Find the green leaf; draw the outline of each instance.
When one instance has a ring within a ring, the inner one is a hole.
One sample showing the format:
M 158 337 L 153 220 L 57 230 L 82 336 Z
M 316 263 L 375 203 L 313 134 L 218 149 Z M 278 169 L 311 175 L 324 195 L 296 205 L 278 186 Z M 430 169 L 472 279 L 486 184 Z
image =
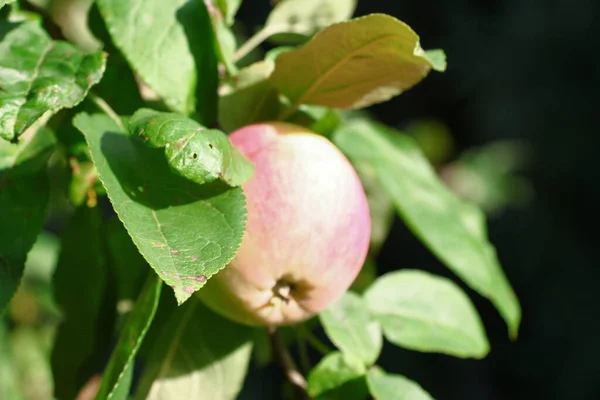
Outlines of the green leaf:
M 178 114 L 168 113 L 162 113 L 147 109 L 141 109 L 132 116 L 129 125 L 130 134 L 138 136 L 146 145 L 155 148 L 165 148 L 166 157 L 172 170 L 182 176 L 200 184 L 208 183 L 220 180 L 233 187 L 240 186 L 252 177 L 254 167 L 231 143 L 228 138 L 223 132 L 213 129 L 207 129 L 193 120 Z
M 225 20 L 224 12 L 221 8 L 217 8 L 212 5 L 210 1 L 205 1 L 206 6 L 211 20 L 215 41 L 215 46 L 219 60 L 223 64 L 230 75 L 233 75 L 237 73 L 237 68 L 232 60 L 237 47 L 237 43 L 235 35 L 230 27 L 231 23 Z M 217 5 L 220 7 L 227 7 L 227 1 L 221 0 Z
M 367 372 L 367 382 L 370 394 L 377 400 L 433 400 L 433 398 L 419 385 L 413 381 L 401 375 L 393 374 L 387 374 L 379 368 L 373 367 Z
M 270 60 L 260 61 L 240 70 L 235 79 L 235 86 L 223 88 L 219 100 L 219 111 L 218 118 L 220 126 L 226 131 L 230 132 L 247 125 L 261 121 L 274 120 L 281 109 L 278 92 L 271 85 L 269 78 L 274 68 L 274 62 Z
M 163 283 L 155 276 L 150 276 L 140 294 L 133 310 L 129 315 L 120 335 L 108 365 L 103 374 L 102 382 L 96 398 L 98 400 L 111 399 L 126 400 L 131 382 L 135 357 L 149 328 L 157 309 Z
M 23 271 L 27 254 L 32 247 L 43 225 L 46 215 L 46 209 L 49 198 L 49 183 L 45 167 L 55 145 L 55 139 L 51 131 L 45 128 L 37 130 L 31 128 L 22 136 L 19 144 L 12 144 L 0 139 L 0 226 L 11 229 L 0 229 L 0 314 L 4 310 L 19 284 Z
M 135 399 L 166 400 L 185 398 L 203 398 L 217 400 L 228 400 L 235 399 L 242 386 L 251 355 L 253 333 L 252 328 L 236 324 L 214 313 L 205 307 L 198 299 L 194 298 L 175 312 L 161 330 L 159 337 L 150 351 L 150 356 L 146 364 Z
M 288 97 L 292 105 L 286 114 L 290 114 L 301 104 L 311 104 L 337 108 L 360 108 L 388 100 L 413 86 L 423 79 L 435 65 L 428 59 L 419 44 L 419 38 L 409 26 L 390 16 L 382 14 L 373 14 L 330 26 L 320 32 L 303 47 L 280 54 L 276 60 L 276 67 L 271 78 L 274 85 L 281 93 Z
M 264 30 L 266 30 L 272 34 L 279 33 L 293 33 L 308 36 L 312 35 L 322 28 L 338 22 L 344 21 L 352 16 L 356 7 L 356 0 L 281 0 L 274 8 L 267 19 Z
M 18 372 L 15 367 L 14 354 L 9 338 L 9 334 L 7 330 L 6 325 L 3 319 L 0 319 L 0 399 L 22 400 L 26 400 L 19 385 Z
M 413 140 L 405 135 L 379 124 L 363 120 L 350 122 L 337 131 L 334 140 L 339 147 L 354 160 L 360 160 L 368 163 L 374 167 L 383 187 L 392 199 L 400 215 L 408 226 L 429 248 L 440 259 L 468 285 L 485 297 L 491 300 L 508 324 L 510 335 L 515 337 L 518 331 L 521 315 L 520 305 L 500 265 L 493 247 L 488 241 L 483 228 L 474 229 L 467 222 L 466 216 L 476 216 L 476 220 L 484 227 L 484 217 L 478 209 L 467 203 L 462 202 L 444 186 Z
M 245 198 L 241 188 L 229 189 L 220 184 L 200 185 L 172 173 L 161 149 L 151 149 L 124 132 L 124 127 L 109 117 L 101 114 L 90 115 L 78 114 L 74 120 L 75 126 L 83 132 L 90 147 L 92 156 L 100 177 L 115 210 L 141 253 L 163 280 L 173 288 L 179 304 L 183 303 L 211 277 L 231 261 L 241 243 L 246 221 Z
M 213 46 L 205 44 L 212 43 L 212 28 L 206 8 L 199 0 L 133 0 L 129 1 L 115 0 L 98 0 L 97 4 L 109 30 L 113 42 L 121 51 L 144 82 L 162 98 L 171 110 L 188 115 L 197 109 L 201 120 L 208 125 L 212 124 L 210 114 L 216 113 L 216 96 L 217 74 L 216 59 Z
M 107 286 L 106 278 L 107 271 L 102 234 L 101 210 L 97 208 L 90 208 L 83 206 L 76 210 L 61 238 L 61 250 L 53 278 L 55 299 L 63 313 L 63 320 L 58 329 L 51 359 L 55 385 L 55 396 L 60 399 L 71 399 L 75 398 L 81 386 L 94 372 L 89 363 L 95 352 L 102 333 L 99 329 L 102 317 L 101 312 L 104 294 Z
M 369 250 L 369 254 L 376 255 L 384 244 L 388 236 L 392 226 L 395 214 L 394 205 L 390 197 L 378 177 L 376 169 L 368 163 L 354 160 L 353 165 L 362 183 L 367 197 L 371 218 L 371 237 Z
M 474 307 L 465 293 L 452 281 L 419 270 L 404 270 L 388 273 L 379 278 L 365 293 L 365 299 L 369 309 L 381 323 L 385 337 L 391 342 L 401 347 L 424 352 L 438 352 L 460 357 L 483 358 L 489 352 L 489 346 L 482 323 Z
M 380 324 L 371 318 L 365 304 L 360 296 L 351 292 L 346 292 L 342 297 L 319 314 L 320 319 L 326 333 L 331 341 L 343 352 L 360 360 L 367 365 L 372 365 L 377 359 L 380 353 L 382 346 L 382 336 Z
M 350 355 L 339 352 L 332 352 L 326 356 L 312 369 L 307 378 L 308 392 L 311 398 L 332 400 L 336 399 L 358 400 L 367 398 L 367 390 L 364 377 L 366 372 L 365 367 L 361 361 L 355 358 Z
M 106 53 L 100 52 L 84 55 L 74 46 L 66 42 L 52 40 L 37 20 L 20 24 L 6 34 L 0 44 L 0 108 L 0 138 L 14 140 L 45 113 L 54 113 L 60 109 L 73 107 L 83 100 L 91 86 L 99 82 L 105 69 Z

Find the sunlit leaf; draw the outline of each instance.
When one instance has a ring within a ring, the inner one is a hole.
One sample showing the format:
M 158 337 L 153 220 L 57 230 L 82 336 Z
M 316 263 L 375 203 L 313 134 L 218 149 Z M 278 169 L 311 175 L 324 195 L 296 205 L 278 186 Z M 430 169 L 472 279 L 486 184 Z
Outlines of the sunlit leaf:
M 433 398 L 419 385 L 413 381 L 401 375 L 395 374 L 388 374 L 377 367 L 372 367 L 367 374 L 367 382 L 370 394 L 377 400 L 433 400 Z
M 425 245 L 465 282 L 475 290 L 492 301 L 508 324 L 510 334 L 514 337 L 517 333 L 521 316 L 520 305 L 500 265 L 493 247 L 487 240 L 484 229 L 478 228 L 474 230 L 466 221 L 465 215 L 474 216 L 484 226 L 484 218 L 480 210 L 470 204 L 462 202 L 443 185 L 412 139 L 385 126 L 367 120 L 357 120 L 347 124 L 337 131 L 334 140 L 341 149 L 353 159 L 367 163 L 374 167 L 383 187 L 392 199 L 400 216 L 411 230 L 422 240 Z
M 439 352 L 459 357 L 468 357 L 481 358 L 488 354 L 489 346 L 482 323 L 474 307 L 465 293 L 450 280 L 417 270 L 403 270 L 384 274 L 365 292 L 365 299 L 369 309 L 381 323 L 385 337 L 394 344 L 410 349 L 426 352 Z
M 361 400 L 367 398 L 367 389 L 364 378 L 366 371 L 364 364 L 359 360 L 350 355 L 339 352 L 332 352 L 323 358 L 310 372 L 307 379 L 309 395 L 313 398 L 324 400 L 332 400 L 336 399 L 343 400 Z
M 254 170 L 252 163 L 245 158 L 231 143 L 228 138 L 223 132 L 213 129 L 207 129 L 193 120 L 178 114 L 162 113 L 147 109 L 141 109 L 132 116 L 129 125 L 130 133 L 136 136 L 148 146 L 156 148 L 165 148 L 166 158 L 173 171 L 199 184 L 209 183 L 219 180 L 233 187 L 240 186 L 250 178 Z
M 275 87 L 290 100 L 292 111 L 301 104 L 311 104 L 339 108 L 360 108 L 388 100 L 413 86 L 423 79 L 434 68 L 443 70 L 442 66 L 431 62 L 419 44 L 419 37 L 408 25 L 390 16 L 382 14 L 373 14 L 332 25 L 324 29 L 305 45 L 297 49 L 282 53 L 276 58 L 276 67 L 271 79 Z
M 99 82 L 104 71 L 106 54 L 102 52 L 83 54 L 72 44 L 62 41 L 53 41 L 37 20 L 18 24 L 4 36 L 0 44 L 0 138 L 12 140 L 18 137 L 30 126 L 46 113 L 53 113 L 63 108 L 73 107 L 83 100 L 91 86 Z
M 329 338 L 342 352 L 351 356 L 361 361 L 367 365 L 373 364 L 377 359 L 382 347 L 382 336 L 380 324 L 372 319 L 362 298 L 358 295 L 351 292 L 347 292 L 339 299 L 319 314 L 321 322 Z
M 343 21 L 351 17 L 356 6 L 356 0 L 281 0 L 274 8 L 267 19 L 264 29 L 274 33 L 294 33 L 309 36 L 315 33 L 320 29 L 335 23 Z
M 177 300 L 181 304 L 205 284 L 207 280 L 231 261 L 241 243 L 246 221 L 245 199 L 241 188 L 229 188 L 221 184 L 210 184 L 200 185 L 172 173 L 162 149 L 153 149 L 126 133 L 124 126 L 105 115 L 78 114 L 73 123 L 84 133 L 90 147 L 93 160 L 98 170 L 99 176 L 118 215 L 140 252 L 164 281 L 174 289 Z
M 194 298 L 178 309 L 161 329 L 161 333 L 151 350 L 135 399 L 168 400 L 183 398 L 203 398 L 215 400 L 234 400 L 242 386 L 250 359 L 253 333 L 251 328 L 236 324 L 208 310 L 198 299 Z
M 212 124 L 211 116 L 216 110 L 217 63 L 213 46 L 205 44 L 212 42 L 212 28 L 206 7 L 199 0 L 134 0 L 130 1 L 114 0 L 98 0 L 97 4 L 109 30 L 113 41 L 145 83 L 159 95 L 172 110 L 188 115 L 196 109 L 203 123 Z

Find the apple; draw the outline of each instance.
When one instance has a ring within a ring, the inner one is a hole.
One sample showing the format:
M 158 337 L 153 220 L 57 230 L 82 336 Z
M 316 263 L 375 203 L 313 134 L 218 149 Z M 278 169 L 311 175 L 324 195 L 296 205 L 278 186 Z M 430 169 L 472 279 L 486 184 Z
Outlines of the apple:
M 212 277 L 198 293 L 203 302 L 213 310 L 237 322 L 258 326 L 274 326 L 294 324 L 307 319 L 325 308 L 337 299 L 348 289 L 361 269 L 368 251 L 371 223 L 368 205 L 363 187 L 353 167 L 343 154 L 329 140 L 302 127 L 284 123 L 261 123 L 241 128 L 230 135 L 230 140 L 255 166 L 255 175 L 242 187 L 247 199 L 247 226 L 239 251 L 229 265 Z

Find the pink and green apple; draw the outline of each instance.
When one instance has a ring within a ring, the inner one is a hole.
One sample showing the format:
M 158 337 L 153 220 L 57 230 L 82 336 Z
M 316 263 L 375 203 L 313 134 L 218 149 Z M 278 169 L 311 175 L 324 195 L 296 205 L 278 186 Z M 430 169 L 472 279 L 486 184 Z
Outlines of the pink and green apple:
M 209 307 L 230 319 L 249 325 L 275 326 L 293 324 L 307 319 L 327 307 L 347 290 L 361 269 L 368 250 L 371 225 L 368 203 L 361 183 L 350 162 L 329 140 L 302 127 L 281 123 L 264 123 L 243 127 L 230 135 L 231 143 L 256 165 L 255 174 L 243 187 L 247 200 L 247 228 L 237 255 L 227 267 L 214 276 L 198 294 Z

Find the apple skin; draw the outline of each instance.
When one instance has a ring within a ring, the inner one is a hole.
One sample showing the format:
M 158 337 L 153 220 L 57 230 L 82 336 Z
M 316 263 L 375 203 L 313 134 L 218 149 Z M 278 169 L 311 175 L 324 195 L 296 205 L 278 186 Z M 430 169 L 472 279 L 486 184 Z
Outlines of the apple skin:
M 241 128 L 230 135 L 231 143 L 255 164 L 255 174 L 243 187 L 247 200 L 247 226 L 240 249 L 230 264 L 210 279 L 198 293 L 203 302 L 213 310 L 237 322 L 257 326 L 277 326 L 298 323 L 326 308 L 349 288 L 362 267 L 369 248 L 371 222 L 367 200 L 361 183 L 353 167 L 343 154 L 328 140 L 302 127 L 284 123 L 261 123 Z

